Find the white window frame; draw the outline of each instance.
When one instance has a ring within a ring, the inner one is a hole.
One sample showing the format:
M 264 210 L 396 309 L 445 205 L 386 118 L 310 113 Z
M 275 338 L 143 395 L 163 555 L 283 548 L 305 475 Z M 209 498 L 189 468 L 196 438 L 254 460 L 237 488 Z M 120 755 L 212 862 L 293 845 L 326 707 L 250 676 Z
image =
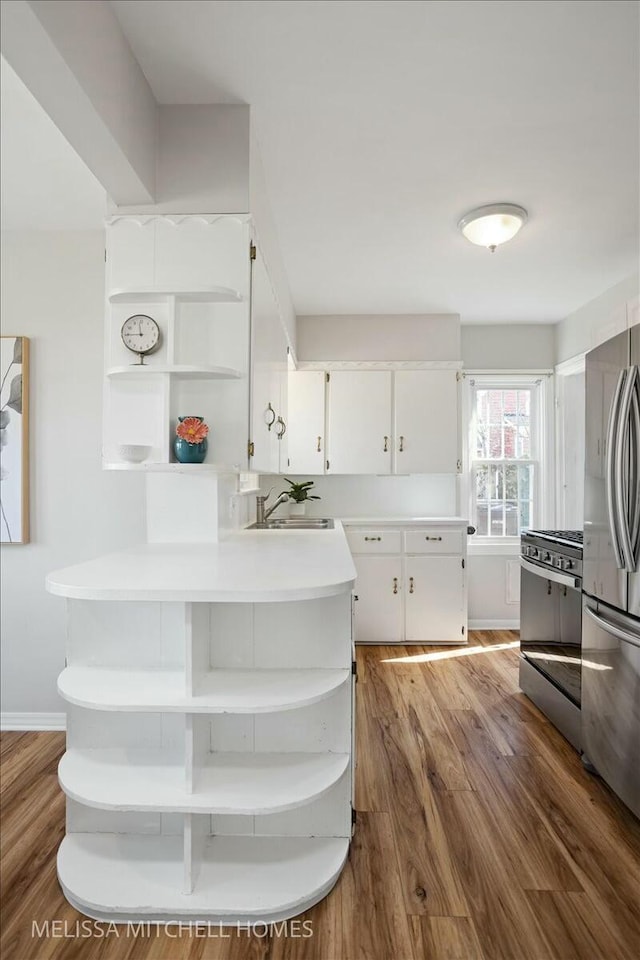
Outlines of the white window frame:
M 463 466 L 460 496 L 460 503 L 467 512 L 471 523 L 475 526 L 475 485 L 473 481 L 473 469 L 475 461 L 475 434 L 473 429 L 474 397 L 477 387 L 500 389 L 534 387 L 532 398 L 532 411 L 535 415 L 536 455 L 531 461 L 519 461 L 523 463 L 535 462 L 537 466 L 537 495 L 533 525 L 541 529 L 552 527 L 555 508 L 554 458 L 554 383 L 553 370 L 518 372 L 477 370 L 464 372 L 462 413 L 463 419 Z M 475 534 L 469 545 L 484 552 L 512 552 L 519 544 L 520 536 L 479 536 Z

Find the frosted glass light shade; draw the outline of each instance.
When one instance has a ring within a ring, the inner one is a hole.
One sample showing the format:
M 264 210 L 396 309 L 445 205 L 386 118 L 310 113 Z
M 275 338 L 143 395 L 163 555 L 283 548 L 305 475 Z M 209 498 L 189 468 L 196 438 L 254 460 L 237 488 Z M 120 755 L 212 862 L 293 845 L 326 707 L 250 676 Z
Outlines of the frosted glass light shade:
M 459 221 L 458 226 L 465 237 L 474 244 L 486 247 L 493 251 L 499 245 L 506 242 L 514 237 L 526 221 L 528 215 L 526 209 L 514 204 L 493 204 L 477 208 L 469 212 Z

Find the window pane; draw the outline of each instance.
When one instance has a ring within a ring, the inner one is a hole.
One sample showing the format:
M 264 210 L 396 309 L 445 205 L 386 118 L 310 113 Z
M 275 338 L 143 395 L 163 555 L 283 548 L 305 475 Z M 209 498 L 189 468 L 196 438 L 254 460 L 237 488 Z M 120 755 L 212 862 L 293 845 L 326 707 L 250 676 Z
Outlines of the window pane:
M 518 503 L 514 501 L 508 501 L 505 505 L 505 532 L 506 536 L 517 536 L 519 533 L 519 518 Z
M 490 536 L 504 536 L 504 505 L 502 501 L 492 501 L 490 507 Z
M 489 428 L 489 444 L 488 459 L 502 459 L 502 425 L 499 423 L 495 424 L 491 424 Z
M 475 455 L 481 459 L 519 459 L 531 457 L 531 402 L 532 388 L 524 389 L 477 389 L 475 396 Z
M 478 536 L 488 536 L 488 503 L 485 501 L 478 501 L 476 508 L 476 531 Z
M 504 470 L 504 476 L 505 480 L 504 487 L 504 495 L 506 499 L 513 500 L 518 499 L 518 478 L 520 468 L 514 465 L 505 465 Z
M 476 470 L 476 501 L 486 500 L 488 496 L 488 490 L 489 468 L 485 465 L 481 465 Z

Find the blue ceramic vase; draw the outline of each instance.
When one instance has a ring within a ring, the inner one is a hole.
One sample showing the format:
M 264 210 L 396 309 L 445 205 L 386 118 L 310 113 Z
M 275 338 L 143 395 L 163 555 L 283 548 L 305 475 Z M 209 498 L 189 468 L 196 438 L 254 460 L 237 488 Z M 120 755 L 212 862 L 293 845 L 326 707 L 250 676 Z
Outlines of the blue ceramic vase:
M 177 461 L 184 464 L 201 464 L 205 460 L 208 448 L 208 440 L 207 438 L 197 443 L 189 443 L 186 439 L 176 436 L 174 440 L 174 452 Z M 183 416 L 178 418 L 180 423 L 188 419 L 194 419 L 203 422 L 203 417 L 198 416 L 194 417 Z

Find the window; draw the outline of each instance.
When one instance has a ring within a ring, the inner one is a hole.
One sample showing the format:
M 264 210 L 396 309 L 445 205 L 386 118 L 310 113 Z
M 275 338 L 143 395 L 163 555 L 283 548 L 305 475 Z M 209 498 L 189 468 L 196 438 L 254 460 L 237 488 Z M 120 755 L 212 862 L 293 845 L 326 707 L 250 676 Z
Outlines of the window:
M 470 394 L 469 449 L 471 512 L 478 537 L 499 538 L 519 536 L 522 529 L 539 525 L 542 509 L 542 441 L 544 391 L 542 380 L 523 377 L 505 378 L 478 376 L 469 380 Z

